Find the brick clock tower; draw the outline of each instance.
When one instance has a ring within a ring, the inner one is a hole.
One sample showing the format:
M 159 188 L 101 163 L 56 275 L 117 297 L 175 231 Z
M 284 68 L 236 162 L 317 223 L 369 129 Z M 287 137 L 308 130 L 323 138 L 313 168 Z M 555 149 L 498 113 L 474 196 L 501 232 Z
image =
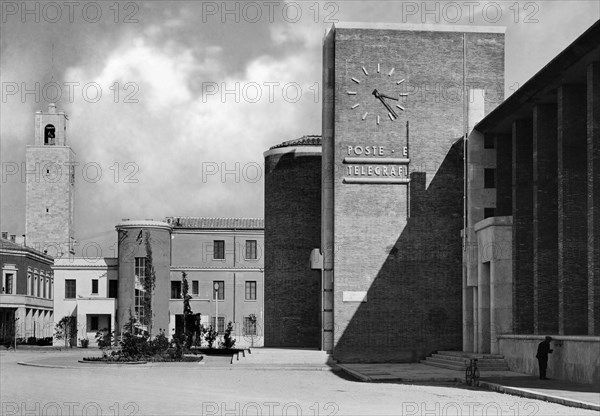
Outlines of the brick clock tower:
M 462 250 L 460 234 L 463 224 L 463 142 L 469 105 L 465 92 L 471 89 L 486 89 L 482 105 L 486 114 L 503 100 L 504 78 L 504 30 L 500 28 L 349 23 L 335 25 L 324 40 L 323 78 L 324 82 L 322 160 L 323 348 L 333 352 L 334 358 L 343 361 L 418 361 L 433 351 L 443 349 L 462 349 Z
M 35 115 L 35 127 L 34 144 L 26 147 L 26 241 L 27 245 L 57 258 L 74 254 L 74 180 L 75 155 L 67 141 L 67 115 L 62 111 L 56 111 L 56 104 L 50 103 L 47 112 L 37 111 Z

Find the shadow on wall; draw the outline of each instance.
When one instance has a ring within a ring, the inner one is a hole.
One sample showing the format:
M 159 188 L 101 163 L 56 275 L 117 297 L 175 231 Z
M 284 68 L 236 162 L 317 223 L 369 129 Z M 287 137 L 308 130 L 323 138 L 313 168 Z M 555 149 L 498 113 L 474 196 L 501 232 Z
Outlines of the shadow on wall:
M 320 347 L 321 335 L 320 315 L 321 301 L 321 271 L 309 269 L 309 260 L 312 249 L 321 246 L 321 153 L 291 152 L 268 156 L 265 162 L 265 273 L 265 347 Z
M 416 362 L 437 350 L 462 350 L 462 244 L 460 232 L 463 227 L 463 142 L 459 139 L 452 145 L 426 190 L 426 172 L 411 172 L 410 195 L 410 215 L 394 246 L 389 249 L 388 257 L 367 292 L 367 302 L 361 303 L 345 328 L 335 327 L 337 343 L 334 347 L 334 358 L 342 362 Z M 337 293 L 336 302 L 341 302 L 341 294 Z

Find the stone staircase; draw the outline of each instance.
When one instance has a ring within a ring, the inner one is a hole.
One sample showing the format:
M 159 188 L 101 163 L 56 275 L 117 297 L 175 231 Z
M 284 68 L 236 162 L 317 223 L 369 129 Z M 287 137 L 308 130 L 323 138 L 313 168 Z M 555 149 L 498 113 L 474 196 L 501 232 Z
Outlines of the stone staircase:
M 497 371 L 509 371 L 509 367 L 505 361 L 503 355 L 470 353 L 457 351 L 439 351 L 424 360 L 421 360 L 421 363 L 437 367 L 460 371 L 464 371 L 469 363 L 469 359 L 478 359 L 477 365 L 480 371 L 480 372 Z

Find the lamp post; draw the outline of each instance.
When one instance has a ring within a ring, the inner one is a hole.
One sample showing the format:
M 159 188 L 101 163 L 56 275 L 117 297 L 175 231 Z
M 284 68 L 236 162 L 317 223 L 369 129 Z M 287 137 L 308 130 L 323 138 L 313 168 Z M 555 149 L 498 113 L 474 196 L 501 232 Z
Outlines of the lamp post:
M 215 311 L 216 309 L 215 316 L 215 329 L 217 333 L 217 338 L 218 336 L 218 296 L 219 284 L 220 283 L 216 282 L 214 284 L 215 296 L 214 294 L 215 300 Z

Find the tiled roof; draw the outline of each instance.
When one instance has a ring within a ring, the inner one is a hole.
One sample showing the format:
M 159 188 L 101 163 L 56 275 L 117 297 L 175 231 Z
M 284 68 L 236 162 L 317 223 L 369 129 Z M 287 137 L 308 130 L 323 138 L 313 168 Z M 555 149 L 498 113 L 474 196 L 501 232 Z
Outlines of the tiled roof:
M 278 148 L 298 146 L 320 146 L 322 141 L 321 135 L 306 135 L 300 138 L 292 140 L 286 141 L 282 143 L 271 147 L 270 149 L 274 149 Z
M 164 220 L 175 228 L 201 229 L 220 230 L 224 229 L 229 230 L 260 230 L 264 229 L 264 220 L 256 218 L 219 218 L 197 217 L 168 217 Z
M 19 251 L 23 252 L 23 251 L 48 258 L 49 260 L 53 260 L 53 258 L 47 254 L 41 252 L 31 247 L 20 245 L 22 244 L 13 243 L 12 241 L 0 238 L 0 249 L 7 251 Z

